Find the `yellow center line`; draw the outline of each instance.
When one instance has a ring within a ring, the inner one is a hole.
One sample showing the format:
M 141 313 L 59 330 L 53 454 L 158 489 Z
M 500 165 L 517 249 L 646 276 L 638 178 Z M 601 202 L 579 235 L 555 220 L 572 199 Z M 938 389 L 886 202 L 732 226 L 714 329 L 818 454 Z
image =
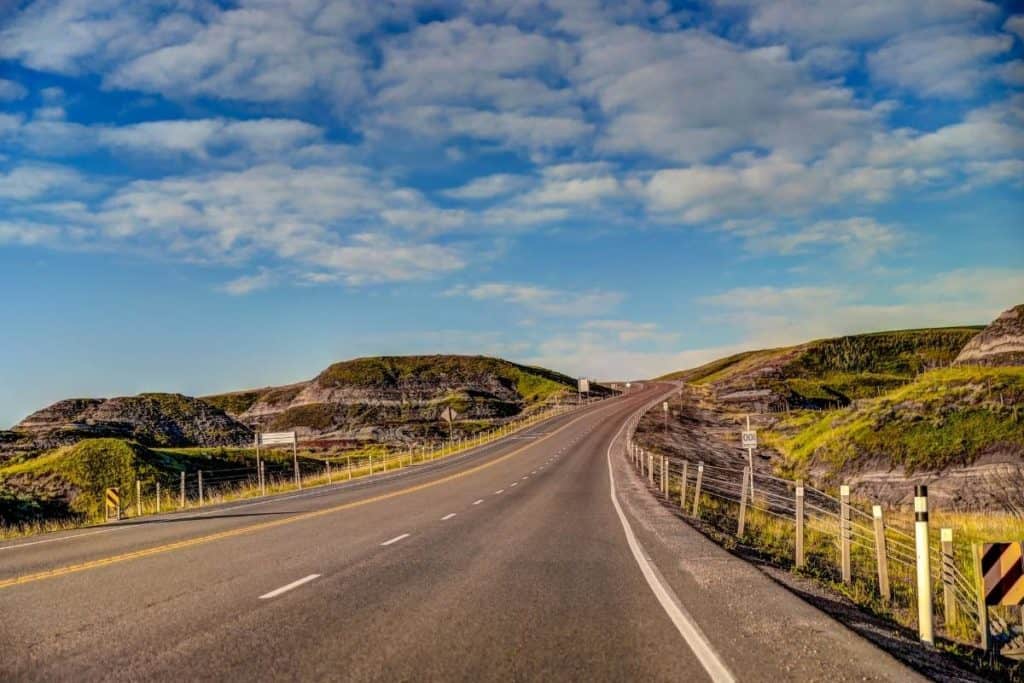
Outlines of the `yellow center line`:
M 581 420 L 615 406 L 609 407 L 579 416 L 552 432 L 502 456 L 468 469 L 441 478 L 377 496 L 291 516 L 286 518 L 265 522 L 133 551 L 11 578 L 0 580 L 0 589 L 34 582 L 107 566 L 118 563 L 143 558 L 254 532 L 273 528 L 346 510 L 405 495 L 455 480 L 495 465 L 521 453 L 550 438 Z

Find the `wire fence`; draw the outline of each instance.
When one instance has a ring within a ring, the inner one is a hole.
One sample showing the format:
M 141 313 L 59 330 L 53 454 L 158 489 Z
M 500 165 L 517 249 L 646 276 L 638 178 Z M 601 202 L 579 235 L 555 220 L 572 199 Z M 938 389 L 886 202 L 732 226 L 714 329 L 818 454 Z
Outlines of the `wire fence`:
M 710 525 L 767 555 L 774 564 L 794 569 L 821 579 L 857 603 L 925 634 L 927 623 L 921 624 L 918 580 L 919 559 L 914 523 L 850 496 L 848 487 L 841 487 L 839 498 L 800 481 L 786 479 L 741 466 L 731 467 L 663 455 L 641 446 L 634 437 L 642 414 L 631 419 L 626 434 L 626 455 L 639 475 L 668 503 L 678 508 L 683 515 Z M 970 544 L 954 544 L 952 529 L 928 529 L 927 558 L 934 631 L 948 640 L 971 645 L 981 642 L 980 634 L 979 589 Z M 1008 642 L 1024 633 L 1024 614 L 1019 608 L 989 610 L 990 630 L 996 641 Z
M 564 404 L 550 404 L 530 415 L 515 419 L 468 437 L 425 445 L 411 446 L 401 451 L 382 453 L 362 453 L 322 457 L 315 459 L 304 457 L 291 460 L 277 456 L 233 467 L 184 470 L 174 479 L 169 476 L 145 482 L 136 479 L 134 488 L 119 491 L 119 502 L 116 510 L 107 509 L 103 519 L 123 519 L 219 504 L 230 501 L 335 484 L 392 472 L 467 452 L 521 432 L 551 418 L 581 409 L 584 405 Z

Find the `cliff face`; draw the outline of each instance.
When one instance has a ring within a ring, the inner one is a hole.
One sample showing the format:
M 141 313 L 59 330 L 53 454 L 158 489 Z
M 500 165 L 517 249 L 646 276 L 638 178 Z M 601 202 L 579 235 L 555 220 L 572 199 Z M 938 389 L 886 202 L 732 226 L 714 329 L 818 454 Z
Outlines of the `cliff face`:
M 986 328 L 967 343 L 954 362 L 959 365 L 974 365 L 997 366 L 1024 365 L 1024 304 L 1020 304 L 1004 312 Z
M 216 407 L 197 399 L 177 394 L 144 394 L 137 396 L 106 399 L 69 399 L 60 401 L 30 415 L 11 431 L 19 438 L 10 440 L 22 446 L 41 450 L 74 443 L 86 438 L 112 437 L 130 439 L 146 445 L 175 447 L 240 445 L 252 440 L 251 430 Z

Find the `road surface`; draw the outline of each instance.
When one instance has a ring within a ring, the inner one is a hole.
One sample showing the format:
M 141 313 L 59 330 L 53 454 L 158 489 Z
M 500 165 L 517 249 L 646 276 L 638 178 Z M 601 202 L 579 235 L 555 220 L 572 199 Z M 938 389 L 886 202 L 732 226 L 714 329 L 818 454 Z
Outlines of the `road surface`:
M 913 680 L 916 674 L 665 513 L 629 468 L 623 453 L 622 428 L 628 417 L 666 392 L 667 386 L 649 385 L 645 390 L 560 417 L 469 455 L 356 484 L 336 485 L 273 498 L 0 544 L 0 680 L 521 680 L 644 681 Z

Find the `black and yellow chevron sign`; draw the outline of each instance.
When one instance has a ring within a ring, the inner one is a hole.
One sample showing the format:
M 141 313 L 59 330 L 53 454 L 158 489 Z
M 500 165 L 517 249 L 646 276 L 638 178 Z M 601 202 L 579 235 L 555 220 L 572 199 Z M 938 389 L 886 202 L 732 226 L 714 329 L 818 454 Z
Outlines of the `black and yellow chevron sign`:
M 985 603 L 990 606 L 1003 605 L 1024 605 L 1024 552 L 1024 543 L 1018 542 L 1009 543 L 998 543 L 984 544 L 981 557 L 981 566 Z

